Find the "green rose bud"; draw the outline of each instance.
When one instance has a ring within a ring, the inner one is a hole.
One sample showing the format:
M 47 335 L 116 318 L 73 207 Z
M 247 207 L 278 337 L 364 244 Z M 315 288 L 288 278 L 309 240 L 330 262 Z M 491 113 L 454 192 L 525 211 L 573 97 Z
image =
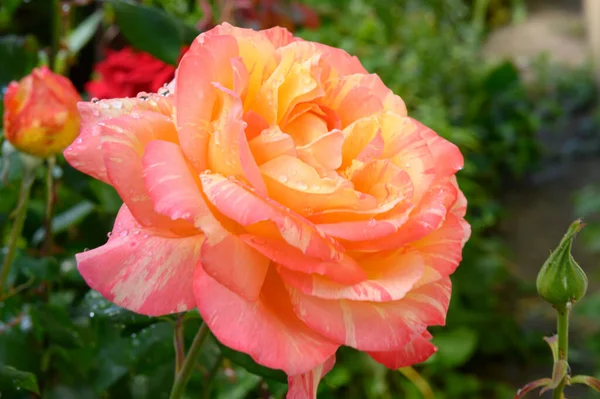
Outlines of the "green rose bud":
M 542 298 L 555 306 L 562 307 L 569 303 L 574 303 L 580 300 L 585 294 L 587 290 L 588 282 L 586 274 L 573 258 L 571 252 L 572 243 L 575 235 L 585 226 L 579 218 L 572 223 L 556 249 L 551 254 L 544 264 L 537 277 L 536 283 L 538 292 Z

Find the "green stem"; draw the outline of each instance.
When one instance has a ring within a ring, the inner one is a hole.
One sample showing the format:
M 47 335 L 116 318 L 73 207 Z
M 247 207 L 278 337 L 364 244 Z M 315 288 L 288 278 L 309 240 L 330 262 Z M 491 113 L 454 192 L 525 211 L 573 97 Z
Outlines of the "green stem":
M 567 362 L 568 360 L 568 340 L 569 318 L 570 306 L 565 306 L 557 309 L 558 319 L 557 318 L 558 340 L 558 359 Z M 557 388 L 553 391 L 553 399 L 564 399 L 564 390 L 567 381 L 567 377 L 565 377 Z
M 52 55 L 53 65 L 56 57 L 60 48 L 61 33 L 62 27 L 62 19 L 61 0 L 52 0 L 52 30 Z
M 35 179 L 35 172 L 26 168 L 21 185 L 19 200 L 15 213 L 15 218 L 9 238 L 7 251 L 5 255 L 0 273 L 0 300 L 4 299 L 5 293 L 6 285 L 11 265 L 16 254 L 16 248 L 23 229 L 27 207 L 29 200 L 32 185 Z
M 52 218 L 55 200 L 55 189 L 53 173 L 56 162 L 56 156 L 52 156 L 48 159 L 46 179 L 46 197 L 45 226 L 46 233 L 44 242 L 42 246 L 42 254 L 45 255 L 50 254 L 52 247 Z
M 208 335 L 209 330 L 207 325 L 204 322 L 199 329 L 186 356 L 180 371 L 177 375 L 174 382 L 169 399 L 178 399 L 182 398 L 187 382 L 188 382 L 195 365 L 197 358 Z
M 174 328 L 174 345 L 176 361 L 175 374 L 176 378 L 182 367 L 185 357 L 184 329 L 183 320 L 183 315 L 178 315 Z
M 210 396 L 212 388 L 212 382 L 213 382 L 216 375 L 222 362 L 223 358 L 222 354 L 220 354 L 217 359 L 214 366 L 211 370 L 206 380 L 206 383 L 203 390 L 203 398 L 206 399 L 210 399 Z

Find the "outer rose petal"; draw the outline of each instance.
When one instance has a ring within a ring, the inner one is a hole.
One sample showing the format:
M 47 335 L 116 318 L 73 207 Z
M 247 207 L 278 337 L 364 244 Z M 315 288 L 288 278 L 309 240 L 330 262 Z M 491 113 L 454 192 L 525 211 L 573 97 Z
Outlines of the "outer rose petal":
M 256 302 L 247 302 L 220 284 L 205 273 L 202 269 L 198 268 L 194 277 L 194 290 L 201 315 L 215 336 L 225 345 L 248 354 L 258 363 L 270 368 L 281 369 L 289 375 L 294 375 L 308 372 L 323 363 L 334 354 L 338 346 L 305 326 L 295 315 L 283 285 L 274 271 L 268 273 L 259 298 Z
M 202 234 L 185 237 L 179 237 L 174 235 L 162 236 L 154 229 L 144 227 L 136 223 L 125 204 L 119 212 L 111 239 L 103 246 L 77 255 L 78 269 L 90 287 L 98 291 L 109 300 L 120 306 L 141 314 L 156 316 L 189 310 L 196 306 L 192 287 L 194 269 L 199 267 L 200 251 L 203 240 Z
M 306 373 L 288 377 L 289 388 L 286 399 L 317 399 L 317 391 L 320 380 L 332 369 L 335 363 L 335 355 L 325 361 L 325 363 L 318 366 Z
M 142 169 L 142 158 L 146 145 L 153 140 L 162 140 L 177 142 L 177 133 L 171 121 L 165 116 L 151 112 L 146 112 L 139 114 L 135 113 L 99 122 L 99 130 L 101 134 L 102 150 L 107 173 L 110 182 L 115 188 L 131 212 L 142 225 L 168 229 L 172 228 L 178 230 L 191 229 L 191 225 L 183 220 L 173 221 L 166 217 L 155 212 L 144 183 Z
M 373 359 L 391 369 L 397 369 L 402 367 L 406 367 L 423 362 L 436 352 L 437 348 L 430 342 L 432 335 L 426 330 L 422 335 L 414 338 L 411 342 L 401 349 L 399 350 L 387 352 L 367 352 Z
M 143 160 L 146 185 L 157 211 L 176 219 L 181 218 L 186 219 L 205 232 L 207 237 L 202 247 L 202 266 L 207 273 L 227 287 L 248 300 L 255 300 L 259 295 L 270 261 L 254 249 L 230 234 L 212 214 L 200 192 L 199 181 L 191 166 L 187 164 L 180 147 L 175 144 L 162 141 L 153 141 L 147 145 Z
M 79 137 L 64 151 L 64 156 L 71 166 L 89 175 L 106 183 L 110 184 L 107 176 L 102 153 L 100 149 L 100 136 L 98 124 L 103 120 L 129 114 L 133 109 L 154 111 L 167 115 L 171 113 L 169 103 L 172 97 L 166 96 L 149 95 L 145 98 L 128 98 L 104 100 L 96 102 L 78 102 L 78 109 L 81 116 L 81 128 Z
M 420 252 L 425 259 L 426 265 L 433 268 L 442 275 L 449 275 L 453 273 L 462 259 L 462 250 L 470 235 L 470 225 L 463 219 L 458 217 L 451 213 L 448 213 L 444 224 L 427 236 L 411 244 L 411 247 Z
M 451 280 L 447 277 L 411 291 L 402 300 L 386 302 L 364 302 L 345 300 L 327 300 L 306 295 L 287 285 L 296 314 L 311 328 L 335 342 L 366 351 L 391 351 L 400 349 L 424 332 L 427 326 L 444 324 L 451 293 Z

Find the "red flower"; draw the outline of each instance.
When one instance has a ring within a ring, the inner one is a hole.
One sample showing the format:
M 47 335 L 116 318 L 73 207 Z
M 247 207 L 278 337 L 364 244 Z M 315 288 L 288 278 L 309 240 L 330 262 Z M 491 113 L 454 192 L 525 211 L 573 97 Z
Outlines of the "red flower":
M 162 86 L 173 79 L 176 67 L 169 65 L 147 53 L 137 51 L 128 47 L 118 51 L 108 50 L 106 58 L 95 65 L 94 72 L 98 75 L 97 79 L 88 82 L 85 87 L 90 96 L 102 99 L 118 97 L 134 97 L 141 91 L 155 92 Z M 187 47 L 182 50 L 182 54 L 187 51 Z

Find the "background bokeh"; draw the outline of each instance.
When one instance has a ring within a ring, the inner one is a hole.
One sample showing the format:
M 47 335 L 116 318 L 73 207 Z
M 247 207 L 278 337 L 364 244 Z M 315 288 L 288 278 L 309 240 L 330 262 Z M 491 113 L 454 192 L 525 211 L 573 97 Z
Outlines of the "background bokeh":
M 301 37 L 346 49 L 405 100 L 410 114 L 462 148 L 466 165 L 457 178 L 470 203 L 467 218 L 474 229 L 461 265 L 453 277 L 454 288 L 447 326 L 432 331 L 440 351 L 416 369 L 419 378 L 388 370 L 357 351 L 341 349 L 335 369 L 323 379 L 318 398 L 495 399 L 512 398 L 518 386 L 551 373 L 551 353 L 541 338 L 554 332 L 554 311 L 535 295 L 535 276 L 549 252 L 556 245 L 572 219 L 582 216 L 590 223 L 576 243 L 576 257 L 590 278 L 590 292 L 573 314 L 571 366 L 575 371 L 600 376 L 600 278 L 598 266 L 600 247 L 600 131 L 595 74 L 589 62 L 582 5 L 576 1 L 481 0 L 144 0 L 140 2 L 75 0 L 1 0 L 0 5 L 0 88 L 30 72 L 38 63 L 46 61 L 41 50 L 67 47 L 73 54 L 63 60 L 76 87 L 90 99 L 99 83 L 107 96 L 113 86 L 135 83 L 135 90 L 151 90 L 157 73 L 169 75 L 181 54 L 197 34 L 223 21 L 254 28 L 284 25 Z M 10 365 L 23 373 L 7 375 L 0 373 L 1 398 L 35 398 L 26 385 L 36 378 L 43 398 L 61 399 L 116 398 L 168 398 L 174 368 L 173 325 L 183 321 L 190 341 L 200 321 L 198 313 L 157 318 L 135 315 L 109 303 L 87 287 L 77 271 L 73 254 L 104 244 L 121 201 L 111 187 L 80 174 L 60 159 L 54 173 L 57 180 L 53 248 L 43 248 L 45 200 L 44 174 L 42 169 L 29 206 L 23 239 L 9 281 L 16 293 L 0 303 L 0 367 Z M 188 390 L 188 398 L 283 398 L 286 388 L 281 375 L 258 366 L 245 356 L 222 347 L 212 338 L 200 358 Z M 19 158 L 12 154 L 0 168 L 0 238 L 7 239 L 20 184 Z M 122 60 L 104 67 L 97 63 L 124 48 L 151 54 L 155 63 L 140 69 Z M 588 391 L 572 390 L 569 398 L 600 397 Z M 423 379 L 434 391 L 421 386 Z

